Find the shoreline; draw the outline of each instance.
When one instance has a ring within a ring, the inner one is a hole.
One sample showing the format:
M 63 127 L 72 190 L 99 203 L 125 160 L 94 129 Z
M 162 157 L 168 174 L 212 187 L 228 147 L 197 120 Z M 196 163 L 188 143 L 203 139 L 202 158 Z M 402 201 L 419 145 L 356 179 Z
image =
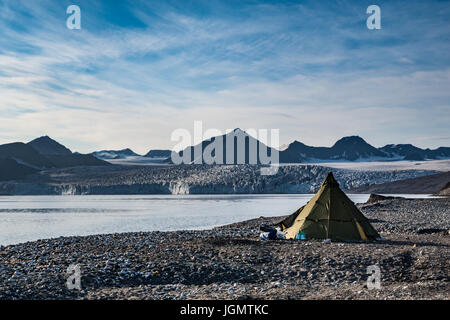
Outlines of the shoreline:
M 98 235 L 127 232 L 176 231 L 185 231 L 206 230 L 262 216 L 281 216 L 292 212 L 312 198 L 314 194 L 306 194 L 286 195 L 273 194 L 269 195 L 184 195 L 180 196 L 170 195 L 166 196 L 154 195 L 143 196 L 139 195 L 107 196 L 80 195 L 72 196 L 20 196 L 4 198 L 0 198 L 0 219 L 5 222 L 1 224 L 4 232 L 0 233 L 0 246 L 5 246 L 40 240 L 53 239 L 64 237 Z M 187 203 L 194 204 L 197 209 L 194 220 L 190 220 L 186 223 L 178 219 L 185 215 L 192 215 L 192 212 L 180 213 L 180 208 Z M 233 211 L 225 206 L 224 211 L 219 211 L 222 204 L 215 206 L 215 212 L 221 212 L 220 217 L 210 217 L 209 204 L 214 204 L 221 203 L 227 205 L 235 202 Z M 354 203 L 362 204 L 368 201 L 370 194 L 347 194 Z M 389 196 L 402 197 L 406 199 L 440 199 L 444 198 L 430 195 L 400 195 L 394 194 Z M 253 208 L 237 215 L 239 209 L 248 202 L 258 203 L 260 210 Z M 131 202 L 135 203 L 139 202 L 138 207 L 148 209 L 128 210 L 127 203 Z M 109 206 L 108 203 L 116 203 L 118 200 L 120 205 Z M 153 208 L 164 208 L 165 213 Z M 16 208 L 15 203 L 25 202 Z M 110 217 L 109 211 L 117 213 Z M 34 209 L 26 209 L 32 204 Z M 202 205 L 197 204 L 201 199 Z M 33 203 L 40 203 L 34 207 Z M 129 226 L 123 228 L 124 223 Z M 84 203 L 89 203 L 85 208 Z M 178 217 L 176 220 L 170 217 Z M 73 227 L 67 228 L 73 223 Z M 35 226 L 30 228 L 28 224 Z M 45 221 L 41 221 L 45 216 Z
M 279 221 L 282 217 L 254 219 L 202 231 L 142 232 L 56 238 L 0 247 L 0 299 L 291 299 L 450 299 L 449 268 L 450 227 L 450 199 L 396 199 L 358 205 L 386 241 L 372 243 L 346 242 L 325 243 L 319 240 L 299 241 L 288 240 L 263 242 L 258 239 L 258 227 L 263 223 Z M 81 267 L 81 291 L 66 289 L 67 267 L 75 263 Z M 366 285 L 368 265 L 379 265 L 381 269 L 381 290 L 368 290 Z

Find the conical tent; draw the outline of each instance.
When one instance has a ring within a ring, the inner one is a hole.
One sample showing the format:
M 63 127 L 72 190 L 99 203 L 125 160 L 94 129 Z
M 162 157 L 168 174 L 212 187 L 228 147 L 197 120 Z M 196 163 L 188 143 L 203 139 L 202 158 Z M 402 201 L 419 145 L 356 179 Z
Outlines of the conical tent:
M 378 233 L 372 226 L 367 219 L 356 206 L 339 187 L 338 183 L 330 172 L 319 190 L 307 204 L 279 223 L 279 225 L 286 234 L 286 239 L 295 239 L 299 232 L 304 232 L 307 238 L 342 240 L 373 240 L 380 237 Z

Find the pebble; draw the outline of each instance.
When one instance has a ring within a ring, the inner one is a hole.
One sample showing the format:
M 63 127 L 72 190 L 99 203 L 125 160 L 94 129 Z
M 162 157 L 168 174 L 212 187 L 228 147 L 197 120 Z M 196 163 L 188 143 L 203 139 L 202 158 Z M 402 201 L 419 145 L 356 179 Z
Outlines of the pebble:
M 425 229 L 448 229 L 450 218 L 449 200 L 387 200 L 376 206 L 360 205 L 363 212 L 386 239 L 382 242 L 372 243 L 325 243 L 321 240 L 298 241 L 260 241 L 258 231 L 259 225 L 273 223 L 281 218 L 262 218 L 202 231 L 154 232 L 144 232 L 51 239 L 0 247 L 0 299 L 193 299 L 216 298 L 221 299 L 247 297 L 263 299 L 312 298 L 325 298 L 334 299 L 351 298 L 353 293 L 362 294 L 367 280 L 367 266 L 378 264 L 382 271 L 382 291 L 371 292 L 379 299 L 394 298 L 410 299 L 423 298 L 448 298 L 448 251 L 449 239 L 445 232 L 419 233 Z M 68 290 L 66 286 L 67 268 L 71 264 L 78 264 L 81 269 L 82 291 Z

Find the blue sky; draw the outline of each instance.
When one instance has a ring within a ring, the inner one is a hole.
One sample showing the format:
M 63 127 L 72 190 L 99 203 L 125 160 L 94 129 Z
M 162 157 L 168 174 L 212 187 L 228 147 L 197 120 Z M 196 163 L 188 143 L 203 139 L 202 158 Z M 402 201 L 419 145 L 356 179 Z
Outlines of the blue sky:
M 193 131 L 194 120 L 202 120 L 205 128 L 229 129 L 236 128 L 279 128 L 281 144 L 297 140 L 312 145 L 331 146 L 339 137 L 358 134 L 377 147 L 390 143 L 411 143 L 423 147 L 450 146 L 450 1 L 191 1 L 169 1 L 1 0 L 0 7 L 0 142 L 26 141 L 46 133 L 76 151 L 89 152 L 103 148 L 132 148 L 141 154 L 153 148 L 169 148 L 177 143 L 170 141 L 170 134 L 179 127 Z M 66 29 L 66 9 L 71 3 L 81 7 L 82 30 Z M 381 7 L 381 30 L 368 30 L 366 8 L 373 3 Z

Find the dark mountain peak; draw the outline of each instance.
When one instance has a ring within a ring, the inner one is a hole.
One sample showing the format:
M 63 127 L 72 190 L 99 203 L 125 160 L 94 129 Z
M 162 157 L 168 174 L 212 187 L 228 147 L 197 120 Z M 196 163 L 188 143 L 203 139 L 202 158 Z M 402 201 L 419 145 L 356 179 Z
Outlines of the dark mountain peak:
M 124 155 L 134 156 L 138 155 L 138 154 L 134 152 L 134 151 L 129 148 L 127 148 L 117 151 L 117 153 L 120 153 Z
M 289 144 L 285 150 L 287 150 L 295 152 L 304 152 L 305 150 L 309 150 L 314 147 L 311 147 L 299 141 L 296 140 Z
M 411 144 L 390 144 L 378 149 L 387 154 L 389 157 L 404 157 L 404 160 L 421 160 L 425 159 L 429 156 L 433 156 L 428 154 L 429 152 L 425 150 L 419 148 Z
M 245 135 L 250 136 L 245 131 L 239 128 L 235 128 L 235 129 L 225 134 L 224 134 L 220 136 L 225 137 L 229 135 Z M 216 137 L 211 137 L 214 138 Z
M 388 144 L 383 147 L 379 149 L 393 149 L 412 148 L 417 148 L 417 147 L 411 144 Z
M 349 136 L 339 139 L 333 146 L 333 147 L 344 146 L 351 146 L 364 145 L 368 145 L 368 143 L 362 138 L 358 136 Z
M 342 138 L 335 143 L 330 149 L 331 155 L 330 159 L 342 159 L 354 161 L 360 159 L 365 159 L 377 157 L 382 157 L 386 156 L 385 153 L 368 144 L 365 140 L 358 136 L 348 136 Z
M 214 136 L 203 141 L 195 145 L 190 146 L 178 152 L 180 156 L 185 157 L 185 163 L 196 163 L 194 164 L 202 163 L 203 159 L 203 154 L 206 148 L 211 144 L 221 140 L 222 142 L 222 152 L 223 158 L 218 162 L 229 164 L 260 164 L 261 162 L 259 151 L 255 154 L 251 154 L 252 150 L 252 143 L 256 146 L 257 150 L 266 150 L 268 155 L 272 155 L 272 149 L 259 140 L 240 128 L 235 128 L 234 130 L 218 136 Z M 227 152 L 233 153 L 234 158 L 227 158 Z M 230 141 L 233 147 L 233 151 L 230 150 L 228 145 Z M 213 148 L 211 154 L 214 158 L 216 152 Z M 198 153 L 194 150 L 201 150 L 201 153 Z M 242 152 L 239 156 L 238 160 L 238 152 Z
M 42 136 L 38 138 L 34 139 L 35 140 L 40 140 L 55 141 L 48 136 L 49 135 L 45 135 L 43 136 Z
M 29 144 L 37 142 L 46 143 L 55 143 L 56 141 L 52 139 L 47 135 L 43 136 L 42 136 L 35 139 L 29 142 Z
M 46 135 L 35 139 L 28 143 L 28 144 L 41 154 L 44 155 L 69 155 L 73 153 L 67 148 L 53 139 Z
M 297 147 L 301 146 L 302 147 L 307 146 L 307 145 L 299 141 L 296 140 L 289 144 L 289 147 Z
M 282 151 L 280 157 L 281 161 L 298 162 L 325 160 L 348 160 L 352 161 L 360 159 L 365 159 L 384 156 L 386 155 L 366 142 L 365 140 L 358 136 L 347 136 L 349 137 L 344 137 L 339 140 L 331 147 L 316 147 L 308 146 L 298 141 L 295 141 L 290 144 L 288 148 Z

